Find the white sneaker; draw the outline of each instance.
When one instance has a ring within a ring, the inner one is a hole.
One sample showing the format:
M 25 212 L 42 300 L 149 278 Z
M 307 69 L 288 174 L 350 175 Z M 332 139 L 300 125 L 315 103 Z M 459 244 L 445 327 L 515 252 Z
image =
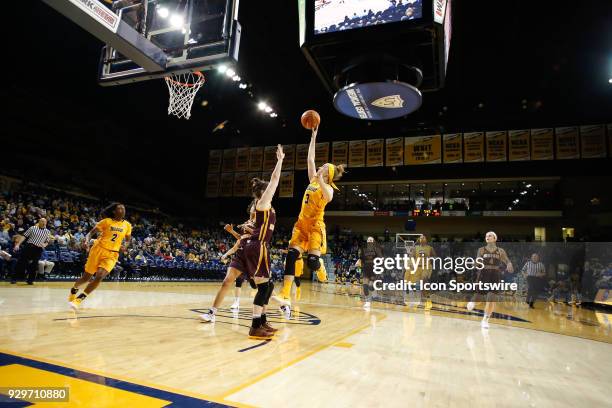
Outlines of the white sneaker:
M 286 304 L 280 306 L 280 309 L 286 319 L 290 319 L 291 315 L 291 309 L 290 305 Z
M 230 307 L 230 309 L 239 309 L 240 307 L 240 303 L 239 299 L 236 299 L 232 304 Z
M 470 302 L 467 303 L 466 308 L 468 311 L 472 311 L 475 307 L 475 302 L 470 301 Z
M 485 329 L 489 329 L 489 326 L 488 319 L 484 319 L 484 317 L 481 322 L 481 328 Z
M 370 302 L 366 302 L 363 304 L 363 308 L 366 309 L 368 309 L 369 310 L 371 306 L 371 303 Z
M 214 323 L 216 318 L 215 314 L 209 313 L 205 313 L 200 315 L 200 319 L 202 322 L 209 323 Z

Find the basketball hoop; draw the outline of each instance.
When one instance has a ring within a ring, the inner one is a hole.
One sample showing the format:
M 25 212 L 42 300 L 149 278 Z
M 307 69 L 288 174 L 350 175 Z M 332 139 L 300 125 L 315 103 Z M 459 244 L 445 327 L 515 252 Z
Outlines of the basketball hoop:
M 205 78 L 202 73 L 197 71 L 180 74 L 171 74 L 164 78 L 169 90 L 169 98 L 168 115 L 174 115 L 180 118 L 190 119 L 191 113 L 191 109 L 196 94 L 205 82 Z

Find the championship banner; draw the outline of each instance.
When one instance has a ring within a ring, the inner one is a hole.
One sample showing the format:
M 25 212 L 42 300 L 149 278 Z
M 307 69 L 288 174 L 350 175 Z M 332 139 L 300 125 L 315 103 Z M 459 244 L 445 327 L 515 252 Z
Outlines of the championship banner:
M 331 162 L 335 164 L 346 164 L 348 160 L 348 155 L 349 141 L 338 141 L 332 143 L 332 157 Z
M 281 172 L 281 175 L 279 185 L 279 198 L 288 198 L 293 197 L 294 183 L 294 171 L 288 171 L 286 172 Z
M 218 197 L 219 193 L 219 185 L 220 183 L 219 174 L 210 173 L 207 175 L 206 190 L 206 196 L 210 198 L 213 198 Z
M 447 134 L 443 135 L 443 163 L 461 163 L 463 160 L 462 141 L 462 137 L 460 133 L 454 134 Z
M 233 192 L 233 197 L 245 197 L 250 196 L 250 185 L 248 177 L 248 173 L 243 172 L 239 173 L 235 173 L 234 177 Z
M 509 161 L 523 161 L 530 160 L 530 134 L 529 130 L 509 130 L 508 133 L 509 155 Z
M 307 168 L 307 161 L 308 149 L 309 145 L 307 144 L 299 144 L 297 145 L 296 146 L 296 154 L 295 169 L 298 170 L 306 170 Z
M 329 162 L 329 143 L 327 142 L 323 142 L 319 143 L 316 143 L 315 150 L 315 164 L 317 168 L 323 165 L 328 162 Z
M 553 128 L 542 128 L 540 129 L 531 129 L 531 160 L 554 160 L 553 135 Z
M 556 140 L 556 159 L 577 159 L 580 157 L 578 127 L 559 127 L 555 128 Z
M 219 173 L 221 170 L 221 165 L 222 161 L 223 151 L 219 149 L 214 149 L 216 150 L 210 150 L 209 152 L 208 173 Z
M 259 172 L 262 170 L 263 154 L 263 147 L 251 147 L 249 153 L 249 172 L 255 172 L 255 171 Z
M 433 135 L 431 136 L 407 137 L 404 139 L 405 147 L 405 158 L 404 163 L 408 165 L 432 164 L 441 163 L 441 135 Z
M 475 162 L 484 162 L 484 132 L 470 132 L 468 133 L 464 133 L 463 137 L 464 149 L 464 163 Z
M 486 134 L 486 158 L 487 162 L 498 162 L 507 161 L 506 145 L 506 141 L 507 131 L 487 131 Z
M 366 144 L 365 140 L 356 140 L 349 142 L 349 160 L 348 166 L 352 168 L 364 167 L 365 165 L 366 148 Z
M 289 145 L 283 145 L 283 150 L 285 154 L 285 157 L 283 161 L 282 169 L 285 170 L 293 170 L 295 166 L 295 146 L 296 145 L 293 144 Z
M 223 173 L 222 172 L 221 177 L 219 192 L 219 196 L 224 197 L 231 197 L 233 193 L 233 189 L 234 173 Z
M 222 172 L 234 172 L 235 170 L 236 158 L 236 150 L 237 149 L 234 148 L 230 149 L 224 149 L 223 153 L 223 157 Z
M 366 141 L 367 149 L 367 167 L 379 167 L 383 166 L 383 139 L 372 139 Z
M 263 171 L 272 171 L 274 168 L 277 162 L 276 153 L 277 146 L 265 146 L 264 150 L 263 163 Z
M 242 148 L 237 148 L 236 153 L 236 157 L 235 172 L 245 172 L 249 170 L 249 149 L 247 146 Z
M 385 166 L 402 166 L 404 163 L 404 145 L 403 147 L 404 142 L 403 138 L 389 138 L 385 139 L 386 149 L 386 157 Z
M 605 130 L 604 125 L 591 125 L 589 126 L 580 126 L 581 158 L 606 158 L 606 149 Z

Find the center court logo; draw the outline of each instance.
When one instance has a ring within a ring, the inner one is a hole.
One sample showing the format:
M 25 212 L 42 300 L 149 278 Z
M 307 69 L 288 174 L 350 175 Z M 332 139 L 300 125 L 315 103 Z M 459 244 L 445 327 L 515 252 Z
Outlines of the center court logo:
M 391 95 L 382 97 L 375 100 L 370 104 L 380 108 L 402 108 L 404 105 L 404 101 L 400 95 Z

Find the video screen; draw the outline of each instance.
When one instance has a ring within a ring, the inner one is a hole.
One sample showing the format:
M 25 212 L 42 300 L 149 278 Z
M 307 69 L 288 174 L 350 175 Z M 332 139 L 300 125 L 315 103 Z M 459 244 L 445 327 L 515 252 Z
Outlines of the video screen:
M 315 34 L 322 34 L 401 21 L 408 21 L 422 19 L 422 0 L 315 0 Z

